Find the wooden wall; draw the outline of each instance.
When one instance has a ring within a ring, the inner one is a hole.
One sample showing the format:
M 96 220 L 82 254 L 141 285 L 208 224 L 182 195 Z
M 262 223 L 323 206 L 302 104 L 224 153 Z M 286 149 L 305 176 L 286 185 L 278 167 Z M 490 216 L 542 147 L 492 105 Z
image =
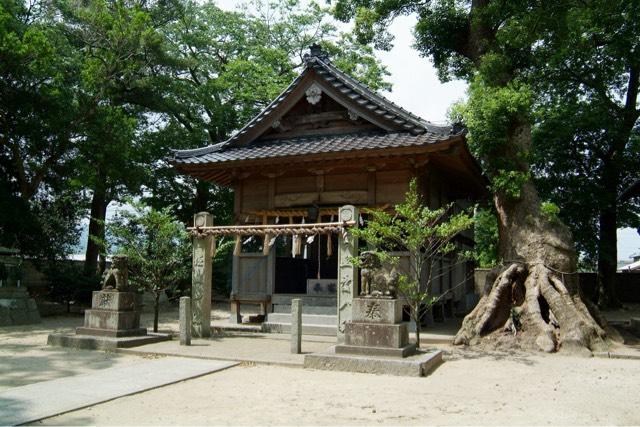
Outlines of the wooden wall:
M 236 205 L 238 213 L 248 213 L 253 211 L 282 208 L 306 207 L 315 203 L 321 205 L 340 205 L 344 204 L 365 205 L 392 205 L 402 201 L 407 190 L 412 173 L 409 169 L 399 170 L 353 173 L 329 173 L 322 175 L 311 174 L 298 176 L 263 177 L 250 177 L 240 182 L 241 189 L 235 194 L 241 198 Z

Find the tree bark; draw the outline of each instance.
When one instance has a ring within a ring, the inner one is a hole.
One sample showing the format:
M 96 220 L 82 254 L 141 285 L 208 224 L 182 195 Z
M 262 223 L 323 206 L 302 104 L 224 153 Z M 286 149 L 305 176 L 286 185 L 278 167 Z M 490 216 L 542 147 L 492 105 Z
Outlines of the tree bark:
M 84 267 L 84 274 L 88 276 L 102 273 L 99 269 L 98 261 L 99 255 L 104 253 L 104 249 L 102 245 L 92 239 L 92 236 L 102 240 L 105 238 L 105 226 L 106 212 L 109 201 L 107 197 L 103 176 L 99 173 L 97 178 L 92 197 L 90 217 L 87 245 L 86 249 Z
M 155 292 L 154 290 L 154 319 L 153 332 L 156 333 L 158 332 L 159 314 L 159 306 L 160 292 Z
M 196 184 L 196 193 L 193 201 L 194 213 L 202 212 L 207 211 L 208 207 L 209 199 L 209 183 L 199 180 Z
M 482 344 L 492 347 L 535 349 L 552 352 L 562 349 L 581 352 L 604 349 L 607 345 L 603 325 L 598 324 L 581 298 L 576 273 L 577 259 L 570 231 L 558 220 L 548 218 L 541 212 L 538 194 L 532 182 L 528 180 L 522 187 L 520 197 L 515 199 L 499 191 L 494 194 L 494 202 L 498 216 L 500 239 L 500 253 L 504 266 L 496 271 L 497 277 L 491 285 L 486 288 L 477 306 L 464 320 L 462 326 L 455 339 L 454 344 Z M 527 122 L 516 125 L 510 135 L 504 155 L 517 163 L 520 170 L 527 171 L 528 166 L 517 153 L 527 150 L 531 141 L 531 130 Z
M 615 191 L 612 188 L 605 190 L 612 194 L 613 200 L 606 200 L 607 205 L 602 208 L 599 217 L 598 261 L 598 275 L 597 284 L 598 288 L 597 303 L 600 308 L 617 308 L 621 306 L 615 290 L 617 262 L 617 206 L 615 198 Z

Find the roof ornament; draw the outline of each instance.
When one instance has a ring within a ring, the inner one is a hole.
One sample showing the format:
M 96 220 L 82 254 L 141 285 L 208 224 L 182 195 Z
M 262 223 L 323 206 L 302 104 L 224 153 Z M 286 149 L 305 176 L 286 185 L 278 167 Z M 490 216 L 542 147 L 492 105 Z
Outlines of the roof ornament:
M 317 104 L 320 100 L 321 99 L 322 91 L 321 87 L 315 83 L 314 83 L 305 91 L 307 101 L 312 105 L 313 105 Z
M 328 53 L 324 51 L 320 45 L 315 43 L 309 47 L 309 53 L 305 54 L 303 58 L 304 62 L 307 63 L 312 62 L 316 58 L 326 63 L 329 62 L 329 57 Z
M 467 129 L 467 128 L 463 123 L 459 122 L 454 122 L 451 127 L 450 132 L 451 135 L 466 134 L 468 130 Z

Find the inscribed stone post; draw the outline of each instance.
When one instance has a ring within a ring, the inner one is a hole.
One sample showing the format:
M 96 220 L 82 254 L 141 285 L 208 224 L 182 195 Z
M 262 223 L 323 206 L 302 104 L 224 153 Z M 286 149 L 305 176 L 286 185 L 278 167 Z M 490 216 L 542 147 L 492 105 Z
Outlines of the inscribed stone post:
M 192 320 L 191 309 L 191 297 L 180 297 L 179 314 L 180 343 L 180 345 L 191 345 Z
M 337 310 L 338 315 L 337 336 L 339 342 L 343 342 L 346 323 L 352 319 L 352 304 L 353 298 L 357 296 L 358 288 L 358 273 L 356 268 L 350 261 L 350 257 L 357 257 L 358 247 L 358 239 L 347 232 L 345 227 L 345 231 L 339 236 L 338 255 L 338 269 Z M 358 226 L 358 209 L 350 204 L 339 208 L 339 221 L 343 222 L 348 221 L 356 221 L 354 228 Z
M 302 327 L 302 300 L 298 298 L 291 300 L 291 353 L 296 354 L 301 354 Z
M 202 338 L 211 336 L 210 318 L 211 314 L 212 261 L 212 236 L 198 237 L 193 239 L 193 256 L 192 279 L 192 328 L 193 336 Z M 194 227 L 208 227 L 213 225 L 213 220 L 212 215 L 206 212 L 201 212 L 194 215 Z

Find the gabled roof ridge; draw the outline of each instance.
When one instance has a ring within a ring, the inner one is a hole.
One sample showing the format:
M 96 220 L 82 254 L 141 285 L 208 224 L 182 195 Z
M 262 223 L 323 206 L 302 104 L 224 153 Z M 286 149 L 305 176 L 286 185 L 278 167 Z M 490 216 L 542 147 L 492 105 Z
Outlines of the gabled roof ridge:
M 326 69 L 330 71 L 335 77 L 347 82 L 352 88 L 368 98 L 373 99 L 379 106 L 392 111 L 394 113 L 412 121 L 417 125 L 422 127 L 432 132 L 447 134 L 451 133 L 451 126 L 443 125 L 437 125 L 422 118 L 396 104 L 363 83 L 343 72 L 336 67 L 329 61 L 326 62 L 317 57 L 313 57 L 309 62 L 314 62 L 318 63 Z
M 310 55 L 304 58 L 305 68 L 279 95 L 237 132 L 225 141 L 220 143 L 206 146 L 201 148 L 185 150 L 173 150 L 173 155 L 175 159 L 208 154 L 221 151 L 230 146 L 244 134 L 254 127 L 273 110 L 280 105 L 287 95 L 293 91 L 310 69 L 318 70 L 316 66 L 328 73 L 334 78 L 373 105 L 396 117 L 395 123 L 401 124 L 404 129 L 397 132 L 407 131 L 416 134 L 428 132 L 441 136 L 455 135 L 451 126 L 439 126 L 425 120 L 399 106 L 360 82 L 335 67 L 328 59 L 324 62 L 322 55 Z M 326 82 L 331 85 L 331 81 Z

